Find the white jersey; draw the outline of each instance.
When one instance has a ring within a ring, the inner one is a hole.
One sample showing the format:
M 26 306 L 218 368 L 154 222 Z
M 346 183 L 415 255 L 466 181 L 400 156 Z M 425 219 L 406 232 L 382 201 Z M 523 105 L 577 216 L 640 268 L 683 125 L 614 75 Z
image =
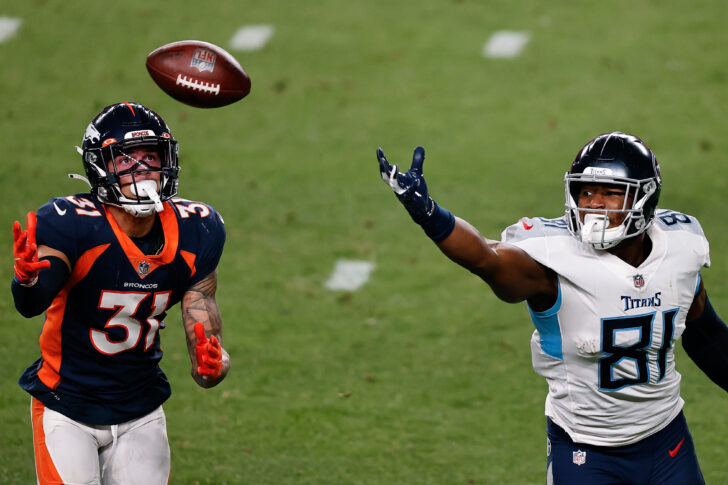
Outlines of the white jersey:
M 697 219 L 674 211 L 658 210 L 653 223 L 647 232 L 653 244 L 650 254 L 639 267 L 634 267 L 606 251 L 596 250 L 573 237 L 567 227 L 566 219 L 525 218 L 503 231 L 502 240 L 522 248 L 534 259 L 558 274 L 559 298 L 551 309 L 540 313 L 529 310 L 536 329 L 531 340 L 533 368 L 547 380 L 549 389 L 545 407 L 545 414 L 567 432 L 574 442 L 603 446 L 621 446 L 634 443 L 661 430 L 681 411 L 684 402 L 680 396 L 680 376 L 674 365 L 674 344 L 684 331 L 686 317 L 700 281 L 699 270 L 710 265 L 708 242 Z

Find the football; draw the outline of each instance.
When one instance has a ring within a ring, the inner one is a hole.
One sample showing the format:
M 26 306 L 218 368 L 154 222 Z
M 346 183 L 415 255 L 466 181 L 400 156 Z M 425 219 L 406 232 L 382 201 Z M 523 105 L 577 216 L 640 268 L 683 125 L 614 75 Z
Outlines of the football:
M 154 50 L 147 56 L 146 65 L 148 72 L 157 85 L 172 98 L 191 106 L 202 108 L 215 108 L 231 104 L 247 96 L 251 88 L 251 79 L 236 59 L 222 48 L 211 43 L 195 40 L 186 40 L 166 44 Z

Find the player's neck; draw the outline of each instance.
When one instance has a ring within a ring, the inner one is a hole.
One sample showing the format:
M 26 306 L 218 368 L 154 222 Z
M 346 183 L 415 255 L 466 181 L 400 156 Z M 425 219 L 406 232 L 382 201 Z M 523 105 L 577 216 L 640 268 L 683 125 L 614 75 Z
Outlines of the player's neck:
M 147 235 L 153 228 L 156 217 L 156 213 L 146 217 L 137 217 L 130 214 L 123 209 L 115 206 L 107 206 L 107 210 L 111 213 L 120 229 L 130 237 L 138 238 Z
M 649 255 L 652 249 L 652 240 L 644 233 L 634 237 L 626 239 L 614 247 L 606 250 L 632 266 L 637 267 L 645 261 Z

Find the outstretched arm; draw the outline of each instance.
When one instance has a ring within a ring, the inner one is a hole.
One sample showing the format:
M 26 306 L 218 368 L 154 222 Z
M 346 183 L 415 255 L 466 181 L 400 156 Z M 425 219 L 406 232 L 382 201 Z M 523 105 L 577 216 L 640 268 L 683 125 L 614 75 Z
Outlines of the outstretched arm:
M 182 299 L 181 306 L 183 323 L 185 330 L 189 354 L 192 366 L 191 375 L 198 385 L 205 388 L 213 387 L 224 379 L 230 369 L 230 357 L 222 346 L 222 320 L 215 296 L 217 285 L 217 269 L 209 275 L 187 290 Z M 202 329 L 197 325 L 198 333 L 202 330 L 203 334 L 198 337 L 195 330 L 196 324 L 202 324 Z
M 13 227 L 13 234 L 14 276 L 11 287 L 15 306 L 19 313 L 27 318 L 39 315 L 45 311 L 65 284 L 70 274 L 70 264 L 66 255 L 61 252 L 44 245 L 37 246 L 36 237 L 37 216 L 33 211 L 27 213 L 27 221 L 26 230 L 22 230 L 20 223 L 15 221 Z
M 476 228 L 461 218 L 456 218 L 455 226 L 448 237 L 436 243 L 442 252 L 452 260 L 481 278 L 490 286 L 496 296 L 505 301 L 511 303 L 527 300 L 533 310 L 542 311 L 552 306 L 558 295 L 557 279 L 555 273 L 530 257 L 526 252 L 514 245 L 487 239 L 480 234 Z
M 535 311 L 548 309 L 556 301 L 558 290 L 556 274 L 531 258 L 527 253 L 516 246 L 484 238 L 474 227 L 464 220 L 453 216 L 450 212 L 439 206 L 430 196 L 423 174 L 424 148 L 416 147 L 411 168 L 405 173 L 399 172 L 397 165 L 391 166 L 380 147 L 377 152 L 381 178 L 393 189 L 398 199 L 405 207 L 414 221 L 423 227 L 424 231 L 450 259 L 482 278 L 492 289 L 497 296 L 507 302 L 516 302 L 527 300 Z

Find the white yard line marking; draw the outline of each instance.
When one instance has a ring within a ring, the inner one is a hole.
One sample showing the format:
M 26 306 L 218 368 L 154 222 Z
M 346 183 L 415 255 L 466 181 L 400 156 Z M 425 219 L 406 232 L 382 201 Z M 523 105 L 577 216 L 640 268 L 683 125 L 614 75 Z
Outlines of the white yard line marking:
M 15 35 L 19 29 L 23 19 L 18 18 L 0 17 L 0 43 L 10 39 L 15 36 Z
M 513 58 L 518 56 L 530 39 L 530 34 L 527 32 L 520 32 L 503 30 L 494 33 L 486 43 L 483 48 L 483 56 L 490 58 Z
M 270 25 L 250 25 L 241 27 L 236 31 L 231 40 L 230 43 L 231 48 L 235 50 L 248 51 L 253 51 L 262 49 L 274 33 L 274 28 Z
M 333 272 L 329 278 L 325 283 L 326 288 L 333 290 L 339 290 L 354 291 L 358 289 L 368 281 L 369 277 L 375 266 L 373 262 L 353 260 L 338 260 L 335 265 Z

